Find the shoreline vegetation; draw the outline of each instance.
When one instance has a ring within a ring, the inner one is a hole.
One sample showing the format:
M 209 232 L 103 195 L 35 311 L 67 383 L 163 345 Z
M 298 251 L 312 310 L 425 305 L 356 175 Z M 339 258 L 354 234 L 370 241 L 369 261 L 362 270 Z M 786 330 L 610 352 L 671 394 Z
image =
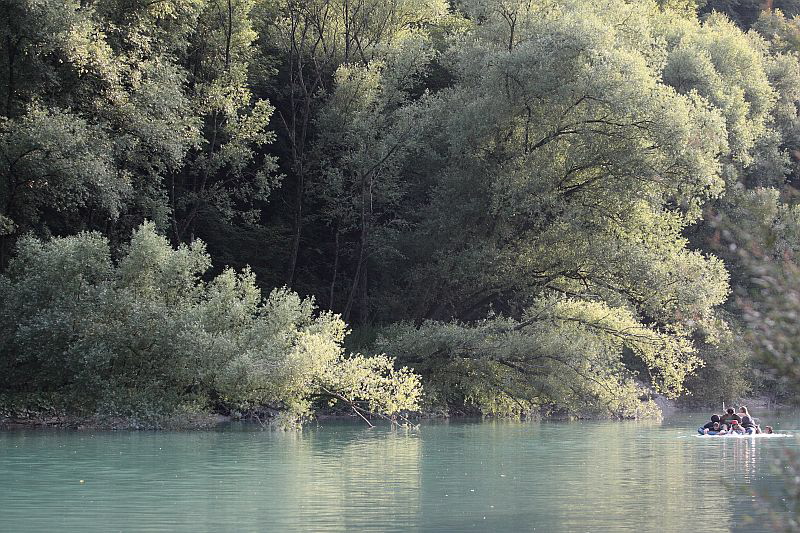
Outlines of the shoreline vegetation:
M 212 0 L 11 2 L 2 6 L 0 50 L 0 417 L 25 413 L 69 425 L 150 427 L 211 424 L 217 417 L 257 414 L 272 405 L 277 426 L 296 427 L 319 413 L 346 412 L 369 424 L 372 415 L 394 422 L 405 413 L 475 413 L 489 417 L 596 418 L 636 419 L 659 416 L 666 400 L 700 405 L 755 396 L 789 404 L 797 398 L 791 350 L 796 315 L 779 275 L 760 275 L 752 259 L 793 263 L 800 241 L 800 1 L 728 2 L 697 0 L 228 0 L 225 10 Z
M 31 429 L 66 429 L 83 431 L 100 430 L 166 430 L 177 431 L 212 430 L 233 422 L 245 422 L 262 428 L 283 429 L 279 421 L 280 410 L 275 409 L 261 409 L 248 413 L 223 414 L 207 412 L 186 413 L 147 420 L 142 420 L 135 417 L 123 418 L 102 418 L 94 416 L 72 416 L 62 413 L 50 412 L 46 413 L 36 412 L 18 413 L 0 412 L 0 430 Z M 395 419 L 366 415 L 375 426 L 393 426 L 411 429 L 427 420 L 458 419 L 485 419 L 477 409 L 470 412 L 442 409 L 403 413 L 402 418 Z M 789 404 L 775 404 L 765 397 L 744 398 L 741 402 L 756 412 L 785 410 L 797 407 Z M 721 406 L 697 406 L 690 408 L 679 406 L 674 402 L 662 397 L 656 399 L 662 417 L 683 411 L 713 410 L 722 411 Z M 340 411 L 319 411 L 305 421 L 311 423 L 329 420 L 350 420 L 364 424 L 357 414 Z M 523 418 L 529 420 L 563 421 L 580 419 L 585 420 L 609 419 L 609 416 L 596 417 L 555 416 L 545 417 L 532 415 Z

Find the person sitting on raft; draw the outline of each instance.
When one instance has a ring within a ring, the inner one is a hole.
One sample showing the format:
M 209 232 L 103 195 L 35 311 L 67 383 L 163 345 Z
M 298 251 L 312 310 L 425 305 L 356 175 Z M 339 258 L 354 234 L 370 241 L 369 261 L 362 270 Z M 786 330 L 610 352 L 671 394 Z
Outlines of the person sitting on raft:
M 730 428 L 727 433 L 730 434 L 745 434 L 745 429 L 741 425 L 738 420 L 732 419 L 730 421 Z
M 730 423 L 735 420 L 737 424 L 741 422 L 741 417 L 735 413 L 734 408 L 728 408 L 723 416 L 720 421 L 721 425 L 723 425 L 725 429 L 730 429 L 732 424 Z
M 759 429 L 745 406 L 741 406 L 739 410 L 741 426 L 745 433 L 749 434 L 760 433 Z
M 711 421 L 707 423 L 703 426 L 698 429 L 698 433 L 702 435 L 707 434 L 715 435 L 719 433 L 721 429 L 720 420 L 720 416 L 714 413 L 711 417 Z

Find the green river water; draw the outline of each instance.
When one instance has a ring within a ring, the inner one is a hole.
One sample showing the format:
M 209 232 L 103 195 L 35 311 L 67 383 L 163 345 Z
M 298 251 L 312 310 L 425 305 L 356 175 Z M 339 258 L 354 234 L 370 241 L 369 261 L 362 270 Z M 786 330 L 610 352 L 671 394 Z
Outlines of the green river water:
M 771 465 L 786 447 L 800 448 L 796 438 L 717 438 L 692 435 L 707 415 L 682 413 L 659 422 L 608 421 L 520 423 L 504 421 L 424 421 L 418 430 L 367 429 L 358 423 L 335 421 L 313 424 L 299 432 L 266 431 L 240 424 L 216 431 L 186 432 L 107 432 L 48 430 L 13 430 L 0 433 L 0 532 L 222 531 L 685 531 L 770 530 L 764 518 L 746 519 L 757 514 L 754 491 L 776 491 L 780 478 Z M 783 433 L 800 429 L 799 414 L 761 415 Z

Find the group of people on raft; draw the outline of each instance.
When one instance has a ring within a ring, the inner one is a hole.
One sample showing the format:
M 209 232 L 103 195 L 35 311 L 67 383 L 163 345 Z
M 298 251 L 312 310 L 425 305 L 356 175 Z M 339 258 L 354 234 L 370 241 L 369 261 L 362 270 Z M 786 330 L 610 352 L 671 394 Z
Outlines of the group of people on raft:
M 757 421 L 749 413 L 747 407 L 741 406 L 737 414 L 733 408 L 728 408 L 722 417 L 716 414 L 711 415 L 711 421 L 698 429 L 698 433 L 702 435 L 724 435 L 747 434 L 772 434 L 774 429 L 770 426 L 765 426 L 763 431 Z

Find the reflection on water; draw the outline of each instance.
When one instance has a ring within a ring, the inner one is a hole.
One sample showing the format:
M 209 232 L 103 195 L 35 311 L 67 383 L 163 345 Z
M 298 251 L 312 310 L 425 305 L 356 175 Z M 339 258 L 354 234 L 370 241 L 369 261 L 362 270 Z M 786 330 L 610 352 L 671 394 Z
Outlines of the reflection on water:
M 264 432 L 242 427 L 216 432 L 185 433 L 29 431 L 0 432 L 0 531 L 293 531 L 413 530 L 554 531 L 725 531 L 755 512 L 751 488 L 770 488 L 777 480 L 767 466 L 785 446 L 798 446 L 796 439 L 700 438 L 692 435 L 705 416 L 683 415 L 660 422 L 575 422 L 571 423 L 455 422 L 425 422 L 418 431 L 400 431 L 336 422 L 295 432 Z M 800 427 L 796 418 L 772 419 L 786 427 Z M 747 526 L 750 531 L 765 530 L 757 520 Z

